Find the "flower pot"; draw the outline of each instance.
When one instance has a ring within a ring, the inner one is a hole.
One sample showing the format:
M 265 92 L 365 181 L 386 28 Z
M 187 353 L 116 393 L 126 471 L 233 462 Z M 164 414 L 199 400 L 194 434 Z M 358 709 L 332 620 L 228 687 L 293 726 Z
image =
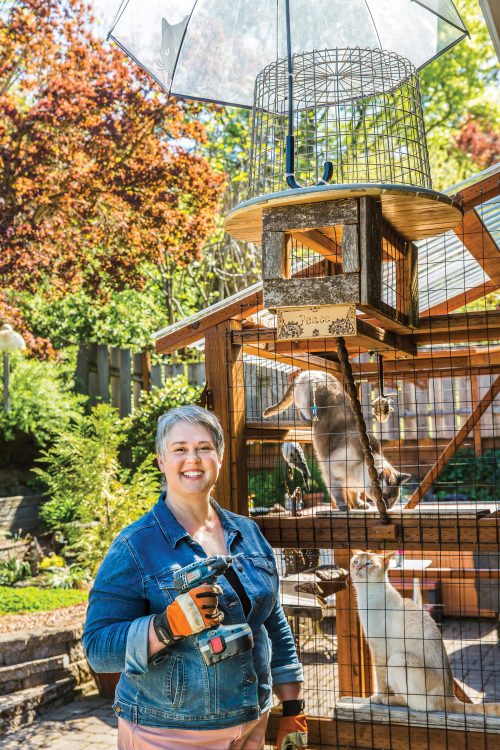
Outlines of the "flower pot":
M 100 696 L 106 698 L 114 699 L 115 694 L 115 690 L 121 675 L 121 673 L 96 673 L 91 668 L 91 672 L 97 687 Z
M 313 507 L 324 503 L 324 499 L 325 497 L 323 492 L 312 492 L 303 494 L 303 500 L 305 508 Z

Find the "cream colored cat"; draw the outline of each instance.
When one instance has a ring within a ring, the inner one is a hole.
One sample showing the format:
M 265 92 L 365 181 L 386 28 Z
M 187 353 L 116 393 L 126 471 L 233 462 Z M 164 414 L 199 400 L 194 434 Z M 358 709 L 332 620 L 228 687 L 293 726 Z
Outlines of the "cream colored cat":
M 371 702 L 407 706 L 411 709 L 423 711 L 443 711 L 500 716 L 500 704 L 495 703 L 483 704 L 462 703 L 454 695 L 454 683 L 452 671 L 439 629 L 430 615 L 412 600 L 402 597 L 390 583 L 387 572 L 392 553 L 379 554 L 372 552 L 357 551 L 351 559 L 351 578 L 356 590 L 359 617 L 371 651 L 377 679 L 377 693 L 371 696 Z

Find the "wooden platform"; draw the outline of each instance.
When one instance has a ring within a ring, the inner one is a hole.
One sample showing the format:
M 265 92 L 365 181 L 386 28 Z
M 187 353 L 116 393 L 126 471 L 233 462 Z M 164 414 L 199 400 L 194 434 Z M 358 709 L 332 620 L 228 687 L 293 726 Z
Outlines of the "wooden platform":
M 354 549 L 368 549 L 443 550 L 464 550 L 498 551 L 500 535 L 500 511 L 490 512 L 490 508 L 444 507 L 439 504 L 424 503 L 411 510 L 399 509 L 389 511 L 390 525 L 382 525 L 376 512 L 354 511 L 344 512 L 332 511 L 314 515 L 297 517 L 274 516 L 254 517 L 271 546 L 278 547 Z
M 417 711 L 401 706 L 388 706 L 376 704 L 372 704 L 368 698 L 354 698 L 344 697 L 337 701 L 334 711 L 334 715 L 337 720 L 343 720 L 369 723 L 376 722 L 413 727 L 424 727 L 442 729 L 459 730 L 463 732 L 482 732 L 486 730 L 490 733 L 500 734 L 500 718 L 483 715 L 467 715 L 463 713 L 456 713 L 432 711 Z
M 330 185 L 286 191 L 260 196 L 242 203 L 229 213 L 225 221 L 225 230 L 236 239 L 253 242 L 260 242 L 262 237 L 262 215 L 264 209 L 281 206 L 306 204 L 320 201 L 359 198 L 366 196 L 380 197 L 383 217 L 405 240 L 413 241 L 438 235 L 453 228 L 461 221 L 462 213 L 459 203 L 450 197 L 432 190 L 403 185 L 373 184 L 361 184 L 357 185 Z

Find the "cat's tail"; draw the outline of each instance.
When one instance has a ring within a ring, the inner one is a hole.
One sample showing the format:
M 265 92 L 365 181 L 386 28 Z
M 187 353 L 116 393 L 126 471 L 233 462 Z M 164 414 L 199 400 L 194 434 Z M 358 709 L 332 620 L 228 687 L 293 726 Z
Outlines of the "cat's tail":
M 293 403 L 294 397 L 294 383 L 292 383 L 285 392 L 281 400 L 280 401 L 264 410 L 263 417 L 271 417 L 286 409 Z
M 449 712 L 470 714 L 491 716 L 496 717 L 500 717 L 500 703 L 484 703 L 478 704 L 468 703 L 464 703 L 455 698 L 450 698 L 446 700 L 445 710 Z

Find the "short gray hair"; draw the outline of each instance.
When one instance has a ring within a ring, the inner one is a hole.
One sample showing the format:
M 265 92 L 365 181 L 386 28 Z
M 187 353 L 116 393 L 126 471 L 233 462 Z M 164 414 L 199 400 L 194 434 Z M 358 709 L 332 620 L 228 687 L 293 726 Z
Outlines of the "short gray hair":
M 157 455 L 163 456 L 166 444 L 169 434 L 174 426 L 180 422 L 200 425 L 206 429 L 213 439 L 219 460 L 222 457 L 224 448 L 224 436 L 221 424 L 216 415 L 205 409 L 195 405 L 188 405 L 174 408 L 165 413 L 159 418 L 156 435 L 156 451 Z

